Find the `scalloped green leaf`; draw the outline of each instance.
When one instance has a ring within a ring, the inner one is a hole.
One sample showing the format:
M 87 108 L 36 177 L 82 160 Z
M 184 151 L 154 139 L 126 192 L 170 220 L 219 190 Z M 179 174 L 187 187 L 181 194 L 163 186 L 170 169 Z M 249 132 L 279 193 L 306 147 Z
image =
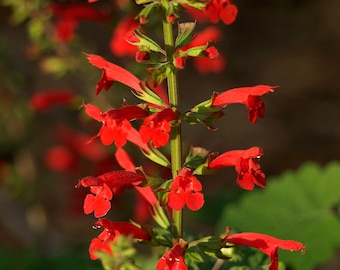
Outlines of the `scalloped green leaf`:
M 325 262 L 331 258 L 336 248 L 340 246 L 340 215 L 339 211 L 340 201 L 340 162 L 333 162 L 322 168 L 314 163 L 308 162 L 296 171 L 288 171 L 277 177 L 267 178 L 267 188 L 263 190 L 258 190 L 243 196 L 238 203 L 226 206 L 218 223 L 219 230 L 224 230 L 227 225 L 238 231 L 250 231 L 263 233 L 284 239 L 298 240 L 307 246 L 307 253 L 303 255 L 284 251 L 280 252 L 279 260 L 296 269 L 313 270 L 315 266 Z

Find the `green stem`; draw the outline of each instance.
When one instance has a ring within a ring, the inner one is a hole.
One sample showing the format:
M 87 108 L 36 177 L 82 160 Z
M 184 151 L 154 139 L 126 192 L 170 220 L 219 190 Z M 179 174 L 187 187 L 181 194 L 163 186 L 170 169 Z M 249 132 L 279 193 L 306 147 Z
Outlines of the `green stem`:
M 172 175 L 173 179 L 177 176 L 182 166 L 182 156 L 181 133 L 181 128 L 179 124 L 171 128 L 171 142 L 170 140 L 171 155 Z M 179 110 L 179 97 L 177 79 L 177 73 L 176 69 L 170 63 L 171 71 L 167 79 L 168 89 L 169 98 L 170 104 L 174 109 Z M 163 25 L 164 41 L 167 54 L 167 59 L 169 63 L 173 62 L 174 43 L 173 28 L 172 24 L 170 23 L 164 17 L 163 21 Z M 174 238 L 178 238 L 182 237 L 183 231 L 182 225 L 182 221 L 183 217 L 182 210 L 173 210 L 173 230 Z

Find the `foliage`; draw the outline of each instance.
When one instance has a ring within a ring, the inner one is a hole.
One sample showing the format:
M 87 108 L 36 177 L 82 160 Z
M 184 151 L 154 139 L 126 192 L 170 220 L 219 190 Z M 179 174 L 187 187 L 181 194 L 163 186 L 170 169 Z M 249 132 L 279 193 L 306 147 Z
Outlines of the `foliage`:
M 285 237 L 298 240 L 306 244 L 308 252 L 303 256 L 297 256 L 284 251 L 279 258 L 296 269 L 301 269 L 312 270 L 318 265 L 330 259 L 333 254 L 335 248 L 340 245 L 340 239 L 337 234 L 340 230 L 340 211 L 339 213 L 340 199 L 339 189 L 340 185 L 340 162 L 332 162 L 323 168 L 312 162 L 304 164 L 298 171 L 288 171 L 277 177 L 272 177 L 268 179 L 268 188 L 263 191 L 256 191 L 243 197 L 239 202 L 231 203 L 225 207 L 218 223 L 218 228 L 222 230 L 226 223 L 236 231 L 249 231 L 249 230 L 269 233 L 278 237 Z

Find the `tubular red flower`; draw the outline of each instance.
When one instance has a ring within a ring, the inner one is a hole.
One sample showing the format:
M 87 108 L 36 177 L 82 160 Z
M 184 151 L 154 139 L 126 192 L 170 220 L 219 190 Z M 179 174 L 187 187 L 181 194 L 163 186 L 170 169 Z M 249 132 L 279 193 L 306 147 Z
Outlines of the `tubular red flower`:
M 291 240 L 283 240 L 259 233 L 245 232 L 243 233 L 233 234 L 226 237 L 225 240 L 230 243 L 247 246 L 253 247 L 258 249 L 270 257 L 270 264 L 268 270 L 278 270 L 278 249 L 280 248 L 285 250 L 305 252 L 305 247 L 299 242 Z
M 100 137 L 101 141 L 104 145 L 109 145 L 114 142 L 117 147 L 121 147 L 125 145 L 128 139 L 129 140 L 140 147 L 145 148 L 146 146 L 142 141 L 140 137 L 138 132 L 134 129 L 130 123 L 130 121 L 147 116 L 148 114 L 146 111 L 137 106 L 126 106 L 119 109 L 111 109 L 106 112 L 102 112 L 99 108 L 93 105 L 89 104 L 83 104 L 83 107 L 85 107 L 85 112 L 91 117 L 99 122 L 102 122 L 103 124 L 98 134 L 92 138 L 93 141 L 96 137 Z
M 96 87 L 97 93 L 96 91 L 97 96 L 101 91 L 103 87 L 107 91 L 112 85 L 116 81 L 117 81 L 133 89 L 138 92 L 142 92 L 142 89 L 140 85 L 141 81 L 134 75 L 125 69 L 119 66 L 109 62 L 100 56 L 92 54 L 86 54 L 88 61 L 94 66 L 100 69 L 103 69 L 103 73 L 101 78 Z
M 60 17 L 56 24 L 56 35 L 57 39 L 64 42 L 68 42 L 72 40 L 74 36 L 74 30 L 77 28 L 79 21 L 103 21 L 108 18 L 106 14 L 97 9 L 93 6 L 85 4 L 70 4 L 66 5 L 58 4 L 51 4 L 50 9 L 55 16 Z
M 115 189 L 131 187 L 133 183 L 141 182 L 145 180 L 144 176 L 136 173 L 122 170 L 118 170 L 120 171 L 113 171 L 105 173 L 96 177 L 89 176 L 81 179 L 78 183 L 76 187 L 84 186 L 82 187 L 100 186 L 104 184 L 104 183 L 108 185 L 109 188 L 115 190 Z
M 65 146 L 56 146 L 49 148 L 44 154 L 44 162 L 47 168 L 48 168 L 55 171 L 64 172 L 69 172 L 74 170 L 76 166 L 77 162 L 76 158 L 73 152 Z
M 200 192 L 202 189 L 202 185 L 196 177 L 192 175 L 191 171 L 187 168 L 183 168 L 179 174 L 174 180 L 171 186 L 170 191 L 168 195 L 168 206 L 175 210 L 180 210 L 186 205 L 190 210 L 195 211 L 199 210 L 203 206 L 204 202 L 204 195 Z
M 258 85 L 253 87 L 248 87 L 236 88 L 217 94 L 213 100 L 212 106 L 217 106 L 224 107 L 230 104 L 237 103 L 244 104 L 248 110 L 248 118 L 251 123 L 256 123 L 258 117 L 263 118 L 265 114 L 264 102 L 258 97 L 270 92 L 274 92 L 274 90 L 277 86 Z
M 90 259 L 94 260 L 98 259 L 98 256 L 94 253 L 97 251 L 103 251 L 111 255 L 112 255 L 112 251 L 110 246 L 109 243 L 114 240 L 116 236 L 115 234 L 115 237 L 110 237 L 106 231 L 104 231 L 96 238 L 92 239 L 90 245 L 89 244 L 89 249 Z
M 145 177 L 136 173 L 127 171 L 112 171 L 95 177 L 89 176 L 81 179 L 76 186 L 77 187 L 83 186 L 84 187 L 90 187 L 90 189 L 93 194 L 88 194 L 85 199 L 84 204 L 84 213 L 87 214 L 94 212 L 95 217 L 101 217 L 105 215 L 110 210 L 111 206 L 110 200 L 113 198 L 113 194 L 117 194 L 126 188 L 130 188 L 135 184 L 140 183 L 145 180 Z
M 263 188 L 266 186 L 265 177 L 264 173 L 260 169 L 260 165 L 254 160 L 259 158 L 263 155 L 262 150 L 258 147 L 253 147 L 246 150 L 235 150 L 226 152 L 218 156 L 209 163 L 208 167 L 213 169 L 214 168 L 220 168 L 228 166 L 235 166 L 235 169 L 238 175 L 236 183 L 242 188 L 246 190 L 253 190 L 255 185 Z
M 170 136 L 169 133 L 171 129 L 169 122 L 177 120 L 179 117 L 175 114 L 171 108 L 167 108 L 163 110 L 155 113 L 145 118 L 144 122 L 139 131 L 141 137 L 143 142 L 147 143 L 152 141 L 153 144 L 156 148 L 167 145 Z
M 156 270 L 186 270 L 188 269 L 184 261 L 183 256 L 184 252 L 182 247 L 178 244 L 176 244 L 160 258 L 156 267 Z
M 90 189 L 93 194 L 87 194 L 84 201 L 84 213 L 87 214 L 94 212 L 94 216 L 97 218 L 101 217 L 106 215 L 109 210 L 110 210 L 111 206 L 110 200 L 112 199 L 113 195 L 111 189 L 104 183 L 103 185 L 99 186 L 91 186 Z
M 150 240 L 151 236 L 143 230 L 135 225 L 131 223 L 127 222 L 113 222 L 105 218 L 104 218 L 97 221 L 96 224 L 97 227 L 103 227 L 109 234 L 113 235 L 117 232 L 120 234 L 127 236 L 132 236 L 133 238 L 146 240 Z
M 200 11 L 197 10 L 193 8 L 186 7 L 186 8 L 192 16 L 196 19 L 200 21 L 207 21 L 207 20 L 213 23 L 218 23 L 221 19 L 224 24 L 229 25 L 233 23 L 236 19 L 238 12 L 238 11 L 237 7 L 233 4 L 231 0 L 204 0 L 207 4 L 204 10 Z
M 52 89 L 52 90 L 36 92 L 31 98 L 30 100 L 30 104 L 33 110 L 40 111 L 47 111 L 53 107 L 57 105 L 68 104 L 73 101 L 75 97 L 73 93 L 72 92 L 68 90 L 58 89 Z

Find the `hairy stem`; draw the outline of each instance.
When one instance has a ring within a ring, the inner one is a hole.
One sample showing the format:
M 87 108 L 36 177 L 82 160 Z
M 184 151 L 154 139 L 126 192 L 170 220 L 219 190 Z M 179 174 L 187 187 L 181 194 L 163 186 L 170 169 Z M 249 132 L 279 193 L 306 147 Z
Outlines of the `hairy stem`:
M 179 124 L 171 128 L 171 139 L 170 143 L 171 151 L 171 155 L 172 175 L 173 179 L 177 176 L 181 168 L 182 164 L 182 155 L 181 128 Z M 169 98 L 170 104 L 174 109 L 179 110 L 179 97 L 177 79 L 177 72 L 175 68 L 170 63 L 171 71 L 167 79 L 168 89 Z M 174 43 L 173 28 L 172 24 L 165 19 L 164 17 L 163 22 L 163 29 L 165 48 L 166 46 L 167 59 L 169 63 L 173 62 Z M 173 233 L 175 238 L 179 238 L 182 237 L 182 218 L 183 220 L 182 210 L 173 210 Z

